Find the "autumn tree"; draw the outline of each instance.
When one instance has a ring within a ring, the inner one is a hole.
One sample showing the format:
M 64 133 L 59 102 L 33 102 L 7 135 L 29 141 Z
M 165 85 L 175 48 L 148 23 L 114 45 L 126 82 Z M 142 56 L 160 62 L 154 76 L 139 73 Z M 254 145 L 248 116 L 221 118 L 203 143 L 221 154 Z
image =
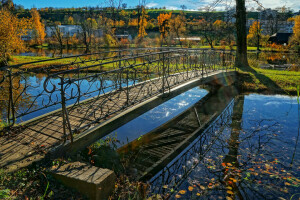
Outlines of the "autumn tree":
M 73 25 L 74 23 L 74 18 L 71 16 L 69 16 L 67 22 L 68 24 Z
M 182 43 L 180 39 L 184 34 L 186 31 L 186 19 L 183 12 L 181 12 L 181 14 L 177 16 L 170 20 L 170 32 L 174 33 L 178 39 L 180 44 L 181 47 L 182 45 Z
M 227 24 L 225 24 L 227 23 L 221 20 L 216 20 L 213 24 L 213 30 L 215 33 L 215 40 L 218 41 L 222 40 L 225 35 L 226 27 Z
M 63 45 L 63 34 L 60 28 L 61 23 L 60 22 L 56 22 L 52 25 L 54 26 L 50 26 L 52 30 L 52 34 L 53 36 L 59 44 L 60 50 L 62 53 Z
M 172 14 L 172 12 L 168 13 L 165 13 L 167 14 L 161 13 L 157 18 L 159 28 L 161 43 L 161 47 L 163 44 L 164 39 L 166 42 L 166 36 L 167 38 L 170 28 L 170 24 L 169 24 Z
M 81 25 L 82 31 L 82 39 L 84 46 L 85 44 L 86 50 L 87 51 L 89 51 L 91 44 L 94 31 L 97 27 L 97 22 L 96 20 L 92 18 L 85 19 L 87 20 L 82 21 Z
M 31 23 L 29 19 L 22 18 L 20 19 L 15 16 L 9 11 L 5 9 L 1 9 L 0 12 L 0 66 L 7 65 L 7 61 L 8 61 L 12 53 L 20 51 L 25 50 L 25 45 L 21 37 L 22 36 L 26 35 L 31 26 Z
M 199 33 L 204 37 L 206 41 L 212 49 L 213 47 L 214 49 L 214 42 L 217 36 L 217 33 L 215 29 L 216 25 L 210 21 L 209 20 L 201 19 L 196 24 L 196 25 Z
M 291 38 L 290 39 L 290 44 L 293 46 L 297 47 L 299 52 L 300 52 L 300 15 L 299 15 L 295 17 L 294 20 L 295 24 L 293 28 L 293 34 Z
M 39 13 L 38 12 L 36 8 L 32 8 L 30 12 L 32 17 L 32 21 L 33 31 L 32 33 L 36 43 L 38 44 L 42 44 L 45 38 L 46 33 L 45 32 L 45 27 L 43 23 L 41 22 L 41 18 Z
M 262 32 L 261 34 L 262 30 L 261 27 L 260 22 L 256 21 L 250 26 L 249 30 L 249 34 L 247 35 L 248 45 L 255 46 L 257 47 L 257 50 L 259 50 L 260 42 L 261 37 L 262 39 Z
M 148 16 L 145 9 L 143 7 L 142 12 L 139 24 L 138 37 L 140 39 L 144 38 L 147 34 L 145 29 L 147 25 L 147 20 Z

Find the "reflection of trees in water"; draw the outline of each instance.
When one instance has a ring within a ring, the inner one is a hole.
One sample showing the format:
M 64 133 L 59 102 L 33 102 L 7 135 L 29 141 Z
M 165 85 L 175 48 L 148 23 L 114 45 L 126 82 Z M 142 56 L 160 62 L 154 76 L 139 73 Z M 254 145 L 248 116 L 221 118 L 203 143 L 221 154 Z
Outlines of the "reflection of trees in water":
M 221 135 L 223 136 L 213 149 L 212 155 L 221 155 L 225 152 L 227 152 L 223 160 L 219 159 L 212 163 L 206 162 L 206 173 L 213 174 L 217 181 L 212 185 L 219 185 L 206 193 L 210 195 L 214 196 L 214 191 L 219 190 L 224 190 L 223 194 L 225 193 L 229 198 L 233 199 L 238 197 L 240 199 L 271 199 L 280 196 L 285 196 L 285 193 L 293 191 L 293 188 L 286 188 L 293 183 L 292 182 L 296 182 L 295 176 L 286 170 L 290 169 L 283 154 L 281 157 L 277 157 L 282 154 L 280 146 L 285 142 L 278 137 L 278 133 L 279 123 L 274 120 L 258 120 L 252 121 L 252 126 L 248 129 L 242 129 L 242 112 L 243 96 L 234 108 L 233 121 L 231 125 L 231 130 L 228 135 Z M 288 182 L 289 176 L 292 181 Z M 207 166 L 212 165 L 215 167 L 207 167 Z
M 290 141 L 286 140 L 283 136 L 279 135 L 280 125 L 275 119 L 262 119 L 252 120 L 246 128 L 242 118 L 244 97 L 240 97 L 235 103 L 233 112 L 231 125 L 224 128 L 223 134 L 219 136 L 205 156 L 202 161 L 196 163 L 192 176 L 187 176 L 182 172 L 174 176 L 184 176 L 186 182 L 181 185 L 182 181 L 177 186 L 180 190 L 174 191 L 177 197 L 188 199 L 213 199 L 224 198 L 225 195 L 227 199 L 274 199 L 280 196 L 286 198 L 297 192 L 297 189 L 300 185 L 300 181 L 297 177 L 296 167 L 299 165 L 298 161 L 291 166 L 289 157 L 282 150 L 285 146 L 290 145 Z M 162 194 L 171 193 L 173 186 L 167 184 L 163 186 L 164 190 Z M 192 159 L 187 159 L 183 165 L 187 166 L 194 160 Z M 196 155 L 200 152 L 193 152 Z M 293 154 L 292 151 L 287 153 Z
M 22 80 L 26 82 L 27 78 L 25 77 L 18 76 L 9 78 L 8 74 L 2 71 L 1 70 L 0 75 L 3 79 L 0 83 L 0 99 L 1 97 L 0 104 L 0 111 L 1 119 L 4 120 L 2 119 L 12 118 L 12 106 L 13 106 L 15 110 L 24 110 L 28 109 L 31 104 L 32 104 L 31 99 L 26 93 L 26 87 L 22 82 Z
M 290 53 L 278 52 L 274 53 L 268 52 L 262 52 L 258 53 L 248 53 L 248 57 L 252 65 L 253 64 L 255 66 L 261 64 L 275 64 L 279 65 L 284 64 L 292 64 L 299 67 L 299 55 L 294 53 Z

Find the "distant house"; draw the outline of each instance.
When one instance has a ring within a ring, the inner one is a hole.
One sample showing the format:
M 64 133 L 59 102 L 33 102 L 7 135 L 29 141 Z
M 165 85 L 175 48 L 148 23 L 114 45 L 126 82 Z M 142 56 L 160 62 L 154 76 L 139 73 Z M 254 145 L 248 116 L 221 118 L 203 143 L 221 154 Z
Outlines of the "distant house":
M 199 37 L 182 37 L 180 38 L 174 38 L 175 40 L 186 41 L 199 41 L 197 42 L 201 41 L 201 38 Z
M 63 34 L 65 36 L 69 34 L 70 37 L 71 35 L 71 37 L 75 34 L 81 33 L 82 31 L 82 30 L 81 26 L 77 25 L 58 25 L 58 27 Z M 54 35 L 55 27 L 53 26 L 50 26 L 46 27 L 45 31 L 48 37 L 50 37 Z
M 270 37 L 268 41 L 269 42 L 279 44 L 287 44 L 289 40 L 289 37 L 293 34 L 291 33 L 276 33 L 271 36 Z
M 65 37 L 68 35 L 72 37 L 73 36 L 76 34 L 77 35 L 81 33 L 82 33 L 82 29 L 80 25 L 58 25 L 58 27 L 63 34 L 64 38 Z M 45 31 L 48 37 L 50 37 L 54 35 L 55 27 L 53 26 L 48 26 L 50 27 L 46 27 Z M 102 37 L 103 35 L 103 31 L 100 29 L 95 29 L 97 30 L 93 30 L 93 35 L 94 33 L 95 37 Z
M 132 36 L 129 34 L 119 34 L 121 35 L 116 35 L 116 38 L 120 41 L 124 39 L 128 39 L 126 40 L 130 41 L 132 40 Z

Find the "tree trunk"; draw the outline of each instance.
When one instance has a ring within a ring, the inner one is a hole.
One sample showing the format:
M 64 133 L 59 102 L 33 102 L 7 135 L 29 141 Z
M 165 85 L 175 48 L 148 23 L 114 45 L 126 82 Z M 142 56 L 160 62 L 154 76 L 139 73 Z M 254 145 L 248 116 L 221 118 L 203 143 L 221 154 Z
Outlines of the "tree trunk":
M 246 15 L 245 0 L 236 0 L 236 19 L 237 39 L 237 46 L 236 55 L 235 66 L 239 68 L 246 67 L 248 67 L 249 66 L 247 56 L 247 42 L 246 23 Z

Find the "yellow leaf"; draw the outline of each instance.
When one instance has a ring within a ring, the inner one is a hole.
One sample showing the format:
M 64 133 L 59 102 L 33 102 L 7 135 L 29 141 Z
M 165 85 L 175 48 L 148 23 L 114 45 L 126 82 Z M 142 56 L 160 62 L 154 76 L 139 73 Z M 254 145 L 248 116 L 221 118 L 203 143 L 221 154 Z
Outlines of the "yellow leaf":
M 226 200 L 234 200 L 230 197 L 226 197 Z
M 233 195 L 234 193 L 230 190 L 228 190 L 227 193 Z
M 193 191 L 194 188 L 191 186 L 189 186 L 188 189 L 189 191 Z
M 180 190 L 179 193 L 181 194 L 185 194 L 186 192 L 186 190 Z
M 229 189 L 227 190 L 232 190 L 232 187 L 229 186 L 225 188 Z
M 287 182 L 285 182 L 285 185 L 290 186 L 291 184 Z
M 205 190 L 205 187 L 201 185 L 200 184 L 200 188 L 203 190 Z
M 199 196 L 202 194 L 198 193 L 195 195 Z
M 175 195 L 175 198 L 181 198 L 181 195 L 177 195 L 179 194 Z
M 166 189 L 168 188 L 168 185 L 164 185 L 163 188 Z
M 237 182 L 237 180 L 233 178 L 229 178 L 234 182 Z

